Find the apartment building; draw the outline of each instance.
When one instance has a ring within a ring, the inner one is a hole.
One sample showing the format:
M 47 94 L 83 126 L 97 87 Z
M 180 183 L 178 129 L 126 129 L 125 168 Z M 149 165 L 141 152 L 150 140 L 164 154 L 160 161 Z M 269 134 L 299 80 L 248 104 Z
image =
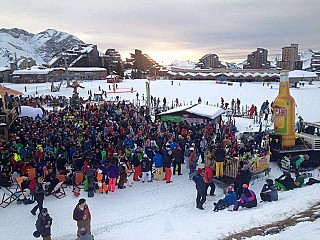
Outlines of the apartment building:
M 247 63 L 243 65 L 243 68 L 246 69 L 268 69 L 270 65 L 270 64 L 267 60 L 268 54 L 268 50 L 261 48 L 256 48 L 258 49 L 247 56 Z
M 314 51 L 311 61 L 311 65 L 312 71 L 318 72 L 317 73 L 319 76 L 320 74 L 320 51 L 316 51 L 315 53 Z
M 301 70 L 302 68 L 302 63 L 299 58 L 298 51 L 298 44 L 291 44 L 291 46 L 287 46 L 282 48 L 282 61 L 280 61 L 280 68 L 292 71 L 293 70 Z
M 203 56 L 199 61 L 198 66 L 201 66 L 201 68 L 209 68 L 213 69 L 216 68 L 220 68 L 221 66 L 221 62 L 220 64 L 219 57 L 215 54 L 211 53 Z
M 142 78 L 146 77 L 150 75 L 154 76 L 158 76 L 159 74 L 159 70 L 163 67 L 160 65 L 148 55 L 141 52 L 143 51 L 136 49 L 134 54 L 131 53 L 131 58 L 128 58 L 127 61 L 130 61 L 125 63 L 125 66 L 129 66 L 131 65 L 134 72 L 133 78 Z

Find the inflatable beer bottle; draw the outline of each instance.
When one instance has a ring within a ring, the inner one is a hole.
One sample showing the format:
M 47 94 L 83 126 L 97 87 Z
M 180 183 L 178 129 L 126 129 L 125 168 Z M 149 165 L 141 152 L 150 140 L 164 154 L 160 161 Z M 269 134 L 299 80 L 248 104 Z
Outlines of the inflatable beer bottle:
M 274 101 L 274 133 L 282 135 L 282 147 L 291 147 L 295 145 L 295 102 L 294 98 L 290 95 L 289 88 L 289 71 L 281 71 L 280 76 L 279 92 L 277 96 Z

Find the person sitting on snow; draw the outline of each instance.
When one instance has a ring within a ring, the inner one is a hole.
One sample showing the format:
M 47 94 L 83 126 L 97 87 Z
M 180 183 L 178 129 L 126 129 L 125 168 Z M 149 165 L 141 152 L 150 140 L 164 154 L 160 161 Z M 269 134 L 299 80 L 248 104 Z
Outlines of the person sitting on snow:
M 272 179 L 267 179 L 266 182 L 263 187 L 261 191 L 260 196 L 262 201 L 266 201 L 270 202 L 273 201 L 277 201 L 278 199 L 278 193 L 276 188 Z
M 249 208 L 256 207 L 257 205 L 257 201 L 255 193 L 251 190 L 248 189 L 248 185 L 247 184 L 243 184 L 243 192 L 239 201 L 236 202 L 234 206 L 233 211 L 237 211 L 239 207 L 239 206 Z
M 275 183 L 274 184 L 278 189 L 279 190 L 281 189 L 285 191 L 294 189 L 295 187 L 294 180 L 292 178 L 290 173 L 288 172 L 284 172 L 279 178 L 275 179 Z
M 298 170 L 301 164 L 305 161 L 309 160 L 310 156 L 309 158 L 309 155 L 306 154 L 302 155 L 303 154 L 295 156 L 294 156 L 290 158 L 291 166 L 297 170 Z
M 224 199 L 220 199 L 217 203 L 214 203 L 215 208 L 214 209 L 213 211 L 217 211 L 222 210 L 232 205 L 235 205 L 237 201 L 237 196 L 235 192 L 233 190 L 232 186 L 228 186 L 227 191 L 227 193 Z
M 295 174 L 296 180 L 295 178 L 294 183 L 296 188 L 300 188 L 304 183 L 304 177 L 300 175 L 299 171 L 296 171 Z
M 79 240 L 94 240 L 94 239 L 93 235 L 89 233 L 88 235 L 85 227 L 82 227 L 81 230 L 81 235 L 76 239 Z

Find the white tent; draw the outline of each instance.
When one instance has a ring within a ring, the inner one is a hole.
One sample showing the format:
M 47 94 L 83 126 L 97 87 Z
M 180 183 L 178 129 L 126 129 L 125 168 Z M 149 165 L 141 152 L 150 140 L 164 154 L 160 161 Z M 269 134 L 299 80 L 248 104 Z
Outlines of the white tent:
M 19 116 L 20 117 L 29 117 L 34 118 L 39 114 L 40 118 L 41 117 L 43 116 L 43 112 L 41 108 L 35 108 L 28 106 L 21 106 L 21 112 Z
M 224 113 L 226 111 L 221 108 L 216 107 L 208 105 L 202 104 L 193 104 L 195 105 L 183 106 L 177 107 L 169 110 L 165 112 L 160 113 L 159 115 L 183 115 L 183 113 L 189 113 L 197 116 L 202 118 L 215 119 Z

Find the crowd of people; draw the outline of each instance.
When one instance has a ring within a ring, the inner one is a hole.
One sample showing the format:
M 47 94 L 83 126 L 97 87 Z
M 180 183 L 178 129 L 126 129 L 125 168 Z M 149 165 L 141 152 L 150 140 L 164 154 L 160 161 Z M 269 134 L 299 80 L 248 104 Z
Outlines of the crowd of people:
M 227 205 L 234 205 L 234 211 L 240 206 L 249 207 L 248 202 L 256 201 L 255 193 L 249 187 L 251 176 L 249 160 L 244 156 L 251 156 L 268 148 L 266 138 L 261 134 L 257 134 L 254 138 L 248 139 L 243 137 L 237 140 L 236 135 L 236 129 L 231 118 L 226 121 L 219 119 L 205 124 L 181 122 L 182 123 L 162 122 L 158 120 L 152 121 L 148 108 L 123 101 L 117 102 L 104 102 L 100 104 L 88 104 L 76 109 L 67 105 L 63 109 L 47 112 L 43 117 L 29 118 L 18 118 L 11 128 L 10 141 L 0 143 L 0 186 L 10 186 L 13 182 L 12 176 L 14 172 L 25 177 L 22 188 L 29 188 L 37 204 L 30 212 L 35 215 L 39 208 L 39 226 L 51 226 L 52 220 L 48 220 L 47 210 L 43 206 L 44 195 L 49 195 L 59 181 L 57 175 L 65 175 L 67 183 L 74 185 L 74 192 L 78 193 L 75 182 L 75 174 L 80 172 L 84 174 L 87 183 L 94 182 L 94 189 L 103 194 L 126 188 L 129 174 L 133 173 L 132 181 L 139 181 L 143 183 L 155 181 L 164 181 L 168 184 L 172 183 L 171 175 L 182 175 L 182 163 L 189 169 L 189 178 L 195 181 L 198 194 L 196 202 L 197 208 L 203 209 L 203 204 L 206 200 L 207 192 L 210 186 L 209 195 L 214 196 L 215 186 L 213 178 L 224 178 L 224 167 L 228 158 L 239 159 L 238 175 L 233 186 L 228 189 L 229 198 L 222 200 Z M 74 219 L 78 222 L 83 216 L 77 211 L 83 209 L 86 203 L 81 200 L 74 213 Z M 81 231 L 91 234 L 88 226 L 82 223 L 78 225 L 77 235 L 81 238 Z M 28 170 L 32 168 L 36 169 L 36 175 L 34 179 L 28 179 Z M 200 163 L 204 163 L 204 168 L 196 171 Z M 239 108 L 241 102 L 234 104 Z M 268 195 L 262 198 L 269 200 Z M 159 99 L 154 104 L 159 105 Z M 39 99 L 39 104 L 45 100 Z M 265 188 L 264 193 L 270 191 Z M 217 203 L 217 210 L 221 204 Z M 90 218 L 90 212 L 86 217 Z

